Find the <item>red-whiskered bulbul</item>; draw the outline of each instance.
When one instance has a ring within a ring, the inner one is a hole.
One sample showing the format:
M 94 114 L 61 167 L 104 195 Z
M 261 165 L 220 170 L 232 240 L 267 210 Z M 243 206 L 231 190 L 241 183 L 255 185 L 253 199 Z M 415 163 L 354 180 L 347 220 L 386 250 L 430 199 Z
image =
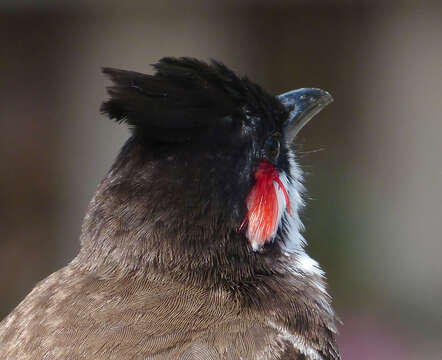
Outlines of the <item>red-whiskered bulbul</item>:
M 299 130 L 333 98 L 321 89 L 299 89 L 274 97 L 245 77 L 240 77 L 219 62 L 206 63 L 190 58 L 164 58 L 154 65 L 155 75 L 108 68 L 102 70 L 114 83 L 108 90 L 110 98 L 101 106 L 102 113 L 131 127 L 131 135 L 90 203 L 82 228 L 80 252 L 68 265 L 39 283 L 11 314 L 0 323 L 0 358 L 11 360 L 62 359 L 66 360 L 253 359 L 341 359 L 335 342 L 336 320 L 318 263 L 306 254 L 299 212 L 303 205 L 302 173 L 296 161 L 292 145 Z

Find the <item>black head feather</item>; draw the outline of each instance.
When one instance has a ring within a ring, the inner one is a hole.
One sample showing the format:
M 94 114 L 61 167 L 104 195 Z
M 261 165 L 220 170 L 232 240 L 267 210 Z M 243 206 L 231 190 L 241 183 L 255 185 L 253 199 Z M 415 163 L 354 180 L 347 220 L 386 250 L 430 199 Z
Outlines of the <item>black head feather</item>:
M 169 142 L 183 142 L 199 136 L 209 128 L 219 128 L 231 126 L 232 115 L 238 122 L 247 113 L 255 113 L 261 118 L 279 118 L 287 111 L 276 98 L 266 93 L 262 88 L 245 78 L 241 78 L 221 63 L 213 61 L 209 64 L 192 58 L 167 58 L 162 59 L 154 65 L 156 71 L 154 75 L 148 75 L 135 72 L 104 67 L 103 72 L 110 77 L 114 85 L 108 88 L 110 99 L 102 104 L 101 111 L 119 122 L 125 122 L 132 128 L 146 138 L 154 141 Z

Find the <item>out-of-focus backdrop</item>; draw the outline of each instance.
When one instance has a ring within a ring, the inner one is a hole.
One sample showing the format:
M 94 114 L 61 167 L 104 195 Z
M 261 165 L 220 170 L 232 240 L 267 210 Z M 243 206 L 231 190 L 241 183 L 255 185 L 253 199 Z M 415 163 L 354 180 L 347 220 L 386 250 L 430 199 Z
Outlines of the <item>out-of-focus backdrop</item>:
M 442 1 L 418 1 L 205 1 L 47 1 L 3 0 L 0 5 L 0 318 L 4 317 L 32 288 L 34 284 L 70 260 L 79 249 L 78 238 L 83 215 L 97 184 L 106 172 L 128 135 L 128 131 L 100 115 L 98 110 L 108 84 L 99 67 L 111 66 L 151 73 L 150 65 L 164 56 L 188 56 L 219 59 L 241 74 L 245 73 L 275 94 L 299 87 L 319 87 L 329 90 L 336 100 L 303 130 L 298 142 L 301 163 L 307 174 L 308 206 L 304 214 L 309 251 L 321 264 L 327 273 L 334 304 L 344 323 L 339 339 L 344 359 L 417 359 L 440 359 L 442 349 Z

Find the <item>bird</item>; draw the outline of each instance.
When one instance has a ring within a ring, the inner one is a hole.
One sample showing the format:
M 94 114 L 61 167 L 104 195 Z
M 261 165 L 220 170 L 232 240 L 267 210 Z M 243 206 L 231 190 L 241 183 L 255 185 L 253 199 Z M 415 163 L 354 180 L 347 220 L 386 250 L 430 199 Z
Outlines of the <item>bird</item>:
M 153 65 L 153 74 L 103 67 L 103 72 L 113 83 L 107 88 L 108 97 L 101 105 L 101 113 L 130 129 L 130 135 L 90 202 L 81 229 L 79 253 L 67 265 L 40 282 L 0 324 L 0 359 L 17 360 L 57 359 L 72 360 L 146 360 L 292 359 L 305 360 L 340 360 L 336 338 L 340 322 L 332 307 L 324 273 L 317 262 L 307 254 L 301 218 L 305 195 L 303 174 L 297 160 L 296 137 L 302 127 L 334 99 L 327 91 L 314 88 L 302 88 L 274 96 L 246 76 L 239 75 L 221 62 L 214 60 L 204 61 L 189 57 L 165 57 Z

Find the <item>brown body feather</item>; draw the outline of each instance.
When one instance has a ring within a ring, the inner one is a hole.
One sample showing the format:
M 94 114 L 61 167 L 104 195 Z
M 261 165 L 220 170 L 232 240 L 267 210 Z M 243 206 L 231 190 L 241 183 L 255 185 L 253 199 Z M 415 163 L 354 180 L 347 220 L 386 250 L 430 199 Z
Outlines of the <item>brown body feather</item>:
M 117 360 L 126 359 L 205 359 L 304 359 L 285 336 L 269 325 L 269 321 L 285 326 L 290 320 L 284 312 L 307 318 L 312 314 L 301 314 L 302 305 L 292 301 L 292 308 L 274 308 L 277 299 L 273 299 L 268 303 L 262 299 L 261 311 L 247 307 L 232 299 L 232 295 L 220 290 L 209 291 L 176 283 L 169 279 L 162 279 L 154 274 L 140 277 L 134 274 L 111 280 L 85 270 L 75 261 L 39 284 L 25 300 L 0 325 L 0 358 L 16 360 L 64 359 L 69 360 L 92 359 L 96 360 L 113 359 Z M 316 331 L 318 338 L 328 334 L 327 328 L 318 324 L 318 329 L 309 329 L 307 336 Z M 334 351 L 324 337 L 324 344 L 314 344 L 325 353 Z M 298 320 L 294 319 L 292 326 L 310 328 L 308 322 L 297 325 Z
M 245 200 L 253 184 L 253 170 L 257 144 L 264 142 L 253 132 L 264 135 L 285 123 L 274 114 L 285 115 L 278 101 L 250 82 L 237 78 L 223 66 L 203 66 L 201 79 L 195 80 L 195 72 L 201 64 L 185 58 L 182 73 L 173 82 L 173 90 L 190 75 L 190 87 L 205 86 L 211 81 L 221 89 L 229 87 L 233 101 L 224 100 L 215 118 L 233 103 L 241 102 L 238 96 L 249 89 L 247 96 L 255 96 L 251 112 L 269 106 L 260 122 L 248 114 L 237 125 L 233 118 L 221 120 L 222 129 L 204 130 L 204 138 L 187 141 L 180 128 L 172 138 L 162 129 L 158 135 L 151 133 L 160 123 L 143 126 L 140 134 L 138 122 L 145 118 L 138 113 L 146 109 L 130 102 L 121 102 L 123 89 L 119 88 L 115 100 L 104 107 L 120 120 L 134 115 L 128 122 L 137 127 L 92 200 L 83 224 L 80 253 L 71 263 L 42 281 L 0 325 L 0 360 L 126 360 L 255 359 L 340 360 L 334 337 L 336 320 L 320 273 L 294 266 L 301 253 L 284 251 L 286 231 L 280 228 L 274 240 L 258 251 L 253 250 L 243 233 L 237 231 L 247 211 Z M 118 86 L 129 84 L 131 101 L 140 101 L 139 94 L 151 94 L 151 89 L 138 89 L 137 73 L 116 72 Z M 170 59 L 157 66 L 162 94 L 167 88 L 167 72 L 179 72 L 180 62 Z M 283 143 L 277 167 L 289 174 L 287 149 Z M 177 120 L 169 113 L 168 126 L 175 126 Z M 151 77 L 144 77 L 145 84 L 158 83 Z M 239 130 L 226 138 L 220 135 Z M 136 115 L 128 110 L 137 108 Z

